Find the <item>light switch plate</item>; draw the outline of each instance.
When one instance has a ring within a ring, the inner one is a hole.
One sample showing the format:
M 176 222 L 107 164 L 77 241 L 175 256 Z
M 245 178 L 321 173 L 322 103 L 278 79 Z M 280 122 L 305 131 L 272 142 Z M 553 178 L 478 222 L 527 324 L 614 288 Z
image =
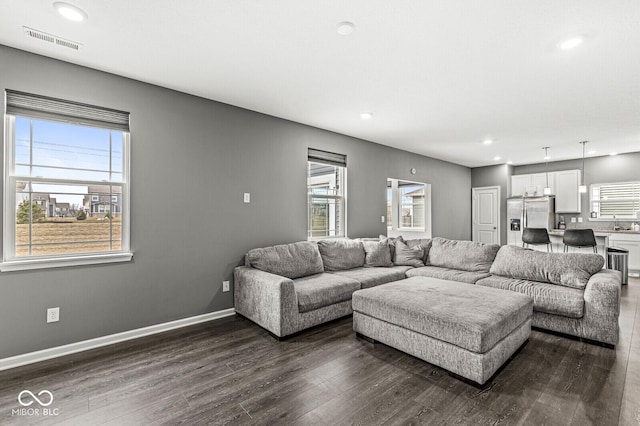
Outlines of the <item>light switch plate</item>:
M 250 193 L 244 193 L 244 199 L 243 197 L 244 203 L 250 203 Z

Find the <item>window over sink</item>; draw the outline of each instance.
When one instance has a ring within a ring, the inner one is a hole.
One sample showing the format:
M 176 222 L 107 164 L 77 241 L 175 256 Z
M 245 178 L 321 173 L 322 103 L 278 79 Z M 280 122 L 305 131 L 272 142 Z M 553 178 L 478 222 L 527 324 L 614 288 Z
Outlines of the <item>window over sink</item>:
M 640 182 L 635 181 L 631 182 L 621 182 L 601 184 L 592 184 L 590 187 L 590 206 L 593 217 L 610 220 L 617 219 L 636 219 L 640 218 Z

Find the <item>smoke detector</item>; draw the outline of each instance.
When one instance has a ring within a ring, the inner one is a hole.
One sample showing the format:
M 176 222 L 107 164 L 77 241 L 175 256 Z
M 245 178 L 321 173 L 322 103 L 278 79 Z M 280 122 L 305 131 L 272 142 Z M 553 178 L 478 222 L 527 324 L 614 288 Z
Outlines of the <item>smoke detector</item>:
M 77 42 L 66 39 L 38 30 L 34 29 L 24 26 L 23 28 L 25 36 L 32 38 L 45 42 L 68 48 L 78 51 L 82 46 L 82 44 Z

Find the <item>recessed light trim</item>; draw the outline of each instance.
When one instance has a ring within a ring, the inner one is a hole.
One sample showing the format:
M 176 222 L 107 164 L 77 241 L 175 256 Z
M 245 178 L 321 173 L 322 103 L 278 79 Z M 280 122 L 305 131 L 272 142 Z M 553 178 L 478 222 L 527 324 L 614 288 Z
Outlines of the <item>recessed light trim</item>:
M 510 160 L 506 162 L 506 164 L 511 165 L 514 163 L 512 162 L 514 161 Z
M 67 19 L 76 22 L 80 22 L 84 21 L 88 19 L 88 15 L 83 10 L 76 6 L 68 3 L 62 2 L 56 2 L 52 5 L 58 12 L 60 14 Z
M 481 142 L 485 145 L 491 145 L 493 142 L 494 141 L 490 139 L 486 139 Z
M 355 25 L 351 22 L 347 21 L 343 21 L 343 22 L 338 23 L 336 27 L 337 29 L 337 33 L 341 35 L 346 36 L 352 34 L 355 30 Z
M 608 154 L 611 156 L 615 156 L 619 154 L 616 152 L 612 152 Z
M 573 49 L 584 42 L 584 38 L 581 36 L 576 36 L 570 38 L 563 41 L 558 44 L 558 48 L 565 50 Z
M 592 155 L 598 152 L 595 150 L 591 150 L 587 152 L 588 155 Z
M 360 115 L 361 119 L 364 120 L 369 120 L 373 117 L 373 113 L 369 112 L 362 112 Z
M 495 156 L 493 159 L 494 161 L 498 161 L 502 159 L 503 158 L 499 156 Z

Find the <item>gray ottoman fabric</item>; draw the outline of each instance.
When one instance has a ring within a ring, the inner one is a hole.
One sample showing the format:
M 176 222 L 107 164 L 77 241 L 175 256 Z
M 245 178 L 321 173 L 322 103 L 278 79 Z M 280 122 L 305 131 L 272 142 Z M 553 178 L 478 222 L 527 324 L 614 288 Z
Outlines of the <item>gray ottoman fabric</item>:
M 360 313 L 353 312 L 354 330 L 359 333 L 445 369 L 460 376 L 482 385 L 493 376 L 496 371 L 527 341 L 531 333 L 531 319 L 526 321 L 487 352 L 482 354 L 472 352 L 454 345 Z
M 532 316 L 533 302 L 531 298 L 522 294 L 432 278 L 414 277 L 404 280 L 353 293 L 353 310 L 370 316 L 452 344 L 477 353 L 485 353 L 502 339 Z
M 530 335 L 533 306 L 532 298 L 523 294 L 427 277 L 413 277 L 408 279 L 358 291 L 353 294 L 354 331 L 419 357 L 478 383 L 483 384 L 524 342 Z

